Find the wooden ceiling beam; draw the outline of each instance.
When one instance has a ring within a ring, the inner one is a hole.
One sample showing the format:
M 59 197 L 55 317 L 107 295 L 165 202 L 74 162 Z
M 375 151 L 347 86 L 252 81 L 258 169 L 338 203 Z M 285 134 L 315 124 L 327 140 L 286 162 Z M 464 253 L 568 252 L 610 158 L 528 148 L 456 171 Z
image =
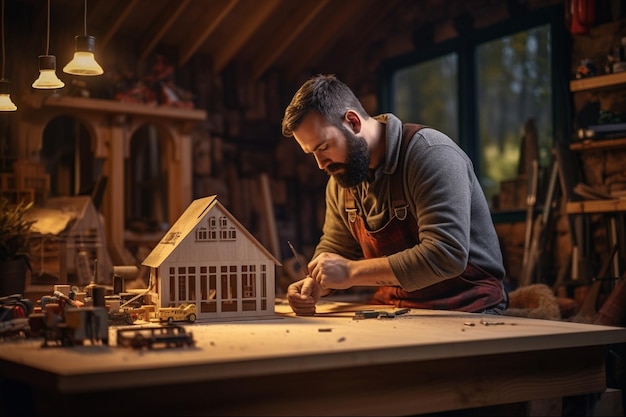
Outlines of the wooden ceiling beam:
M 259 3 L 259 9 L 246 21 L 241 24 L 241 29 L 235 33 L 224 44 L 220 50 L 215 53 L 214 62 L 214 67 L 215 73 L 219 73 L 224 68 L 225 68 L 232 59 L 241 49 L 245 44 L 254 34 L 257 29 L 263 25 L 263 24 L 276 8 L 281 4 L 281 0 L 266 0 Z
M 229 0 L 218 12 L 214 19 L 206 19 L 211 22 L 200 31 L 192 35 L 180 48 L 181 49 L 178 66 L 181 67 L 191 58 L 206 40 L 216 29 L 220 24 L 224 20 L 237 4 L 239 0 Z
M 156 46 L 165 36 L 181 14 L 186 10 L 191 1 L 192 0 L 180 0 L 182 1 L 171 3 L 170 7 L 165 7 L 160 14 L 155 24 L 151 25 L 154 29 L 145 37 L 140 50 L 140 61 L 148 57 L 155 48 Z
M 83 18 L 86 11 L 87 13 L 87 23 L 89 27 L 103 17 L 111 7 L 116 2 L 112 2 L 104 0 L 99 0 L 101 1 L 96 2 L 94 7 L 90 7 L 94 2 L 84 2 L 80 3 L 80 12 L 79 14 L 81 19 L 80 26 L 82 35 L 83 22 Z M 86 6 L 87 10 L 84 10 Z
M 248 67 L 250 79 L 257 81 L 272 68 L 276 68 L 288 82 L 300 74 L 335 68 L 339 71 L 353 64 L 353 56 L 363 56 L 363 40 L 368 38 L 369 32 L 382 30 L 379 25 L 385 15 L 390 16 L 390 8 L 399 11 L 408 6 L 404 0 L 297 0 L 270 0 L 256 1 L 254 5 L 244 7 L 241 0 L 172 0 L 149 1 L 159 9 L 149 13 L 140 13 L 139 5 L 143 6 L 148 0 L 89 0 L 87 7 L 87 29 L 96 31 L 98 48 L 107 47 L 122 33 L 135 38 L 130 40 L 139 60 L 144 61 L 162 44 L 176 43 L 176 66 L 183 66 L 196 54 L 203 50 L 210 56 L 214 72 L 219 73 L 234 61 L 240 61 Z M 66 16 L 78 15 L 82 19 L 85 8 L 80 0 L 77 5 L 68 8 Z M 234 30 L 221 30 L 234 19 Z M 224 33 L 223 39 L 214 39 L 217 35 Z M 76 2 L 76 0 L 57 0 L 61 2 Z
M 120 27 L 134 9 L 139 4 L 139 0 L 129 0 L 125 5 L 122 11 L 116 18 L 112 20 L 108 26 L 108 29 L 104 36 L 99 40 L 100 48 L 105 49 L 110 40 L 111 40 Z
M 326 6 L 330 0 L 323 0 L 312 4 L 310 9 L 305 12 L 303 20 L 292 19 L 293 25 L 285 31 L 289 35 L 285 36 L 279 36 L 276 43 L 269 48 L 266 48 L 264 52 L 258 54 L 259 58 L 253 63 L 252 67 L 253 71 L 252 76 L 253 81 L 259 79 L 265 72 L 276 60 L 297 38 Z
M 335 3 L 340 7 L 337 11 L 333 13 L 333 18 L 325 23 L 324 31 L 319 31 L 317 38 L 309 43 L 306 48 L 301 48 L 297 51 L 298 55 L 291 60 L 285 72 L 286 77 L 290 80 L 307 66 L 311 65 L 323 50 L 327 50 L 344 35 L 347 29 L 357 23 L 359 18 L 367 8 L 363 5 L 362 0 L 350 0 Z
M 375 29 L 374 25 L 378 24 L 380 20 L 396 7 L 398 0 L 388 0 L 384 2 L 376 1 L 372 4 L 366 4 L 361 0 L 341 1 L 341 9 L 335 13 L 335 19 L 328 23 L 324 32 L 319 35 L 315 42 L 311 42 L 306 48 L 300 48 L 297 55 L 286 68 L 284 72 L 287 80 L 291 81 L 299 74 L 305 71 L 305 67 L 310 67 L 323 56 L 338 57 L 337 53 L 328 53 L 337 48 L 341 43 L 346 42 L 345 35 L 357 32 L 361 37 L 366 36 Z M 349 38 L 346 43 L 355 46 L 348 46 L 348 50 L 358 48 L 361 43 Z M 368 14 L 377 16 L 372 22 L 363 21 Z M 341 54 L 344 61 L 352 59 L 350 53 Z M 340 61 L 336 61 L 335 68 L 341 68 Z M 361 29 L 355 30 L 358 25 Z

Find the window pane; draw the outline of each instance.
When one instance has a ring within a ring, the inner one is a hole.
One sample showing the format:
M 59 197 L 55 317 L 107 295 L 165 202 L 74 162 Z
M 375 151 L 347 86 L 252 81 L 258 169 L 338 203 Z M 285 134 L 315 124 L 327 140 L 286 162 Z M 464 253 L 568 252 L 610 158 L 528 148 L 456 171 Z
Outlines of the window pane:
M 478 118 L 479 145 L 481 162 L 480 180 L 490 203 L 500 189 L 500 182 L 517 178 L 521 143 L 524 132 L 524 126 L 529 119 L 534 119 L 538 134 L 539 156 L 539 165 L 546 168 L 550 163 L 550 152 L 553 134 L 552 126 L 551 65 L 550 54 L 550 27 L 545 25 L 479 45 L 476 51 L 477 86 L 478 102 L 477 110 Z
M 445 133 L 458 143 L 458 92 L 457 69 L 458 63 L 457 54 L 452 53 L 442 57 L 399 70 L 394 73 L 392 81 L 392 110 L 403 122 L 418 123 L 429 125 Z

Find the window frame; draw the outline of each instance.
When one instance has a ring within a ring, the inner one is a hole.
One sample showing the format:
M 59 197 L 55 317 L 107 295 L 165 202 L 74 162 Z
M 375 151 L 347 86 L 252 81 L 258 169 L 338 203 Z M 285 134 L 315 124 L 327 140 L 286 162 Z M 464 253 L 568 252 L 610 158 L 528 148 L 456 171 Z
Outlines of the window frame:
M 475 172 L 480 175 L 483 162 L 481 159 L 478 115 L 476 109 L 478 104 L 476 87 L 477 83 L 476 68 L 476 49 L 479 45 L 526 30 L 543 25 L 549 25 L 551 40 L 552 115 L 553 147 L 558 143 L 568 143 L 571 136 L 571 107 L 569 91 L 571 53 L 571 42 L 568 38 L 569 32 L 565 29 L 562 4 L 535 11 L 504 21 L 484 29 L 475 29 L 464 35 L 436 44 L 424 47 L 418 45 L 415 51 L 401 56 L 390 58 L 381 64 L 378 75 L 379 113 L 391 112 L 393 100 L 392 83 L 394 72 L 401 69 L 423 63 L 453 53 L 458 54 L 458 125 L 459 137 L 454 139 L 469 156 L 473 163 Z

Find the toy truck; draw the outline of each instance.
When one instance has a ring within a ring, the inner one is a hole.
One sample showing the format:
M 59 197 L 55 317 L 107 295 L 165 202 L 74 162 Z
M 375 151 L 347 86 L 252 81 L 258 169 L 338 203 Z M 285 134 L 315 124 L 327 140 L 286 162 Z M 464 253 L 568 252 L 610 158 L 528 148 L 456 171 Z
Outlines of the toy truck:
M 154 321 L 165 322 L 169 324 L 174 322 L 187 321 L 191 323 L 195 322 L 197 316 L 197 312 L 196 305 L 192 303 L 183 303 L 175 307 L 170 307 L 160 308 L 155 312 L 156 320 Z
M 33 311 L 33 304 L 31 300 L 23 298 L 21 294 L 15 294 L 10 296 L 0 297 L 0 339 L 20 335 L 27 335 L 30 333 L 29 320 L 29 316 Z
M 92 345 L 101 344 L 108 345 L 108 314 L 105 307 L 70 307 L 63 310 L 56 304 L 51 303 L 46 306 L 46 311 L 43 320 L 43 333 L 44 339 L 43 346 L 57 345 L 66 346 L 83 345 L 85 341 L 89 340 Z
M 140 349 L 144 348 L 153 349 L 158 347 L 169 348 L 174 347 L 193 346 L 195 342 L 191 332 L 186 332 L 185 328 L 179 325 L 173 324 L 169 324 L 163 326 L 138 328 L 134 327 L 117 329 L 117 342 L 118 346 L 127 347 L 131 347 L 134 349 Z

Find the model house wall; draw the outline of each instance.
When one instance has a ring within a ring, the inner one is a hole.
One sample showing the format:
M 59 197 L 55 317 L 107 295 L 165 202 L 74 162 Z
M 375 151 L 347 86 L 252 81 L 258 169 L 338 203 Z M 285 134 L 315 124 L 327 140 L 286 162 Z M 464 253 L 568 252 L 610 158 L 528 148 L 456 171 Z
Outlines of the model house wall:
M 150 268 L 150 288 L 152 300 L 159 308 L 175 306 L 185 303 L 196 303 L 198 319 L 208 319 L 273 315 L 275 300 L 275 267 L 281 263 L 218 201 L 217 195 L 195 199 L 141 264 Z
M 30 257 L 32 267 L 30 285 L 58 284 L 86 285 L 92 282 L 103 285 L 111 285 L 113 265 L 107 249 L 103 221 L 90 196 L 48 197 L 43 205 L 35 206 L 26 214 L 25 218 L 36 221 L 31 228 L 34 244 Z

